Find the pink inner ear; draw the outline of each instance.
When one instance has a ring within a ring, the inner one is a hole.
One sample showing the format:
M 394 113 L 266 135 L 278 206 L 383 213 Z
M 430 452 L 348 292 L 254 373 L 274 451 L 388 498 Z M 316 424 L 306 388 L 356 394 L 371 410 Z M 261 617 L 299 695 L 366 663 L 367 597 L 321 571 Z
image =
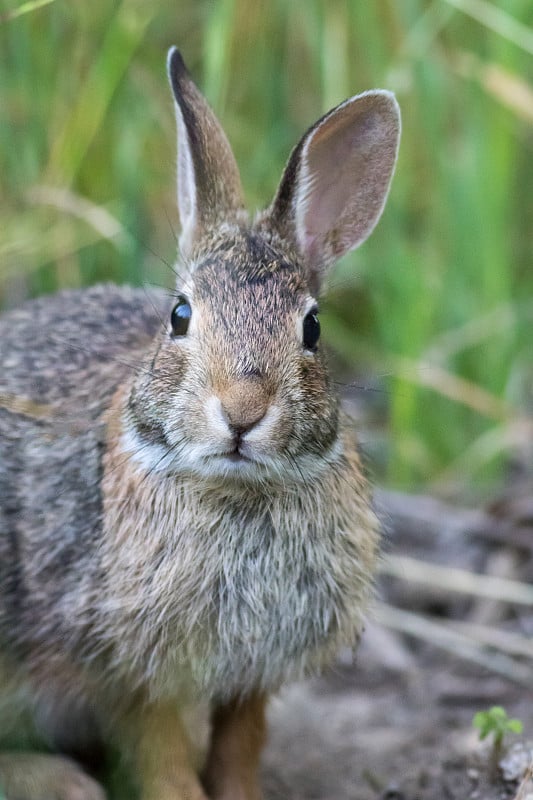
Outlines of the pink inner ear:
M 359 244 L 368 236 L 378 219 L 385 200 L 396 155 L 398 120 L 394 106 L 387 96 L 369 94 L 348 102 L 323 121 L 311 135 L 303 150 L 295 208 L 298 236 L 302 249 L 311 262 L 334 260 Z
M 305 230 L 303 234 L 303 244 L 304 248 L 307 253 L 314 253 L 314 246 L 316 238 L 316 235 L 313 235 L 309 230 Z
M 305 216 L 306 235 L 314 240 L 323 233 L 334 232 L 345 215 L 357 211 L 352 206 L 366 194 L 364 184 L 376 139 L 379 140 L 379 127 L 376 123 L 375 113 L 353 119 L 348 115 L 335 121 L 333 129 L 316 136 L 308 150 L 308 168 L 313 192 L 309 200 Z

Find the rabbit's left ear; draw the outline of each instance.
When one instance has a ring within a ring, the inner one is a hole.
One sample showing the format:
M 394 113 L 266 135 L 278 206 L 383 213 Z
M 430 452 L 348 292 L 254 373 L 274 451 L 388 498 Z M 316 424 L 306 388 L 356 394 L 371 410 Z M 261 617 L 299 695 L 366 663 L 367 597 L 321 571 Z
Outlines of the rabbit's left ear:
M 349 99 L 331 111 L 309 129 L 291 154 L 274 201 L 264 218 L 266 225 L 274 229 L 295 248 L 312 274 L 313 282 L 318 284 L 329 266 L 344 254 L 364 242 L 378 222 L 386 200 L 397 156 L 400 132 L 400 114 L 397 102 L 391 92 L 376 90 Z
M 167 62 L 168 73 L 175 101 L 178 132 L 178 154 L 177 195 L 181 226 L 180 245 L 181 251 L 187 256 L 220 225 L 226 222 L 234 224 L 244 213 L 243 194 L 239 172 L 229 143 L 220 124 L 190 76 L 180 53 L 175 47 L 169 51 Z

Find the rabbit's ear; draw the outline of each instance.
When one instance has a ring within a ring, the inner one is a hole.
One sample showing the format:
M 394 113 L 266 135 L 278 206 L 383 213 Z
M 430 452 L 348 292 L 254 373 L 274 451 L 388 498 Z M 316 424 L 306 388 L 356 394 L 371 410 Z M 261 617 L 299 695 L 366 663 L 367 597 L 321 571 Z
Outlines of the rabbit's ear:
M 196 245 L 200 243 L 203 236 L 223 222 L 235 222 L 243 212 L 243 195 L 239 173 L 230 145 L 217 119 L 191 78 L 177 48 L 171 48 L 168 55 L 167 64 L 169 78 L 175 100 L 178 134 L 177 196 L 181 225 L 180 248 L 185 255 L 189 255 Z
M 369 235 L 378 221 L 385 203 L 397 156 L 400 132 L 400 114 L 397 102 L 390 92 L 378 90 L 365 93 L 345 101 L 322 118 L 306 133 L 289 158 L 276 197 L 266 215 L 266 222 L 294 246 L 313 275 L 313 282 L 319 284 L 328 266 L 347 252 L 362 243 Z

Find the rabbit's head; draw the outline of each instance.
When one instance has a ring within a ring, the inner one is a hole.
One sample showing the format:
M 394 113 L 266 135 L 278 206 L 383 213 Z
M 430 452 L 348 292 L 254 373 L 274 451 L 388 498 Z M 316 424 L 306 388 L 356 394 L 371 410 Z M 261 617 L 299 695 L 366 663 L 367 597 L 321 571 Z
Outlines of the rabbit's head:
M 272 205 L 251 223 L 245 211 L 239 174 L 230 146 L 216 118 L 192 81 L 177 50 L 169 53 L 168 70 L 176 104 L 178 132 L 178 203 L 182 228 L 176 294 L 150 357 L 131 389 L 125 423 L 124 446 L 145 468 L 166 473 L 192 474 L 208 479 L 244 482 L 306 482 L 342 456 L 338 433 L 338 406 L 321 348 L 317 297 L 325 272 L 335 260 L 364 241 L 378 221 L 385 202 L 397 154 L 400 123 L 398 106 L 390 93 L 376 90 L 348 100 L 320 119 L 303 137 L 290 157 Z

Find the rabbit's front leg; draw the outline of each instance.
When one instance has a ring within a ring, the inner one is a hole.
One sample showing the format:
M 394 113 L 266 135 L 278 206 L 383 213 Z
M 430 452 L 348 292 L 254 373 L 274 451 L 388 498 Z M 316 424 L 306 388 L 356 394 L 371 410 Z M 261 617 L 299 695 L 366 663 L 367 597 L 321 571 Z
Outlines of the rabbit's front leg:
M 231 702 L 216 708 L 213 714 L 211 742 L 204 773 L 204 783 L 211 800 L 261 800 L 262 795 L 259 787 L 258 772 L 260 757 L 266 734 L 265 713 L 266 699 L 264 695 L 257 693 L 246 699 L 236 699 Z
M 193 751 L 175 706 L 162 704 L 145 707 L 142 711 L 126 721 L 126 735 L 131 736 L 133 727 L 135 731 L 134 738 L 134 756 L 141 792 L 141 800 L 208 800 L 202 788 L 195 768 Z

